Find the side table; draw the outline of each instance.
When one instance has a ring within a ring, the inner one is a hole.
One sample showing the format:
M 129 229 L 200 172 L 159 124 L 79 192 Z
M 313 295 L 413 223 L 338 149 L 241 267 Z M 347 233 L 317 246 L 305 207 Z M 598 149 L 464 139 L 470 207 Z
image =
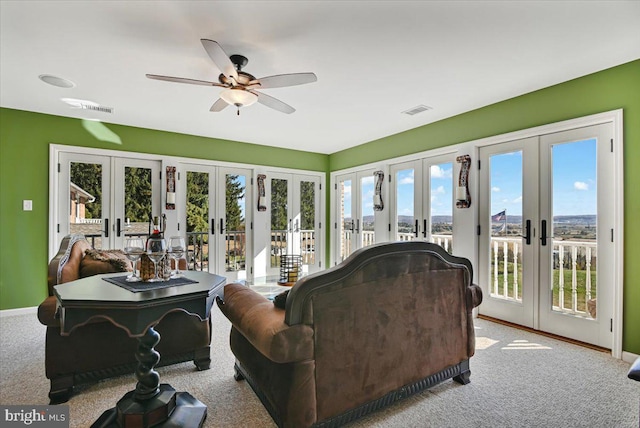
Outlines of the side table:
M 85 324 L 96 318 L 104 318 L 126 331 L 129 336 L 137 338 L 139 343 L 136 355 L 138 366 L 135 374 L 137 379 L 136 388 L 123 396 L 114 407 L 104 412 L 92 427 L 146 428 L 151 426 L 170 427 L 201 427 L 206 417 L 206 406 L 187 392 L 177 392 L 168 384 L 160 384 L 158 372 L 154 370 L 161 356 L 154 348 L 160 341 L 160 336 L 154 327 L 168 312 L 181 311 L 198 316 L 202 321 L 207 319 L 216 296 L 222 296 L 226 281 L 224 277 L 204 272 L 186 271 L 183 276 L 197 282 L 163 288 L 132 292 L 103 279 L 123 274 L 112 274 L 98 275 L 54 286 L 61 318 L 61 335 L 69 335 L 77 327 Z

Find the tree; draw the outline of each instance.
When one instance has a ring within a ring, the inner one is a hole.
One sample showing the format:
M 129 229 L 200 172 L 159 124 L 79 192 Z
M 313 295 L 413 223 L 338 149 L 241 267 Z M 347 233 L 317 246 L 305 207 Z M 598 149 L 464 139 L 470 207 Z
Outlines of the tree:
M 85 205 L 85 218 L 102 218 L 102 165 L 76 162 L 70 162 L 70 181 L 96 198 L 94 201 Z
M 209 183 L 209 174 L 205 172 L 197 172 L 187 171 L 187 207 L 186 211 L 187 219 L 187 232 L 200 232 L 208 230 L 208 221 L 209 197 L 208 193 Z
M 239 178 L 240 177 L 237 175 L 226 174 L 226 196 L 225 200 L 226 206 L 226 229 L 229 231 L 240 231 L 244 230 L 244 218 L 241 206 L 240 205 L 240 200 L 244 199 L 246 187 Z
M 303 230 L 315 230 L 315 183 L 303 181 L 301 184 L 301 197 L 300 201 L 301 213 L 301 224 L 300 228 Z
M 125 218 L 127 218 L 132 222 L 147 222 L 152 212 L 152 198 L 151 169 L 147 168 L 129 167 L 125 167 Z
M 283 179 L 271 179 L 271 231 L 280 231 L 288 229 L 287 228 L 288 205 L 287 207 L 288 195 L 287 180 Z

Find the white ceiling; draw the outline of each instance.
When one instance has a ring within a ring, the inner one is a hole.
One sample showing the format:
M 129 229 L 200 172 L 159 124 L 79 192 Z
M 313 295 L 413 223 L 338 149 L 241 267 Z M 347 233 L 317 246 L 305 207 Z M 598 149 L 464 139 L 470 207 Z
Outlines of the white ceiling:
M 640 58 L 640 1 L 295 1 L 1 1 L 0 6 L 0 105 L 4 107 L 141 127 L 323 153 L 331 153 Z M 233 107 L 214 114 L 209 111 L 221 88 L 172 83 L 147 79 L 146 73 L 216 81 L 219 73 L 200 43 L 200 38 L 216 39 L 229 55 L 236 53 L 250 58 L 245 70 L 257 77 L 296 72 L 315 72 L 319 81 L 303 86 L 262 90 L 298 109 L 289 116 L 259 104 L 242 109 L 239 117 Z M 60 100 L 65 97 L 89 100 L 115 109 L 113 114 L 74 109 Z M 37 78 L 44 73 L 72 80 L 77 86 L 67 89 L 47 85 Z M 411 117 L 400 113 L 423 103 L 433 109 Z

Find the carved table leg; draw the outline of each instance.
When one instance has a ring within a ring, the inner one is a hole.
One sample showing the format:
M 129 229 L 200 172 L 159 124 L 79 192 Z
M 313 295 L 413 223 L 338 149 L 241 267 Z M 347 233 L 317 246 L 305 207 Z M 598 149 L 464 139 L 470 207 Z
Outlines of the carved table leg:
M 160 359 L 160 354 L 153 348 L 159 343 L 160 335 L 150 326 L 143 336 L 138 339 L 139 343 L 136 353 L 136 358 L 139 362 L 136 372 L 137 383 L 136 389 L 125 394 L 118 402 L 114 408 L 108 410 L 93 424 L 92 428 L 116 427 L 121 428 L 160 427 L 164 426 L 173 427 L 179 426 L 192 427 L 201 427 L 206 417 L 206 406 L 186 392 L 177 393 L 174 388 L 167 384 L 160 384 L 158 371 L 153 370 Z

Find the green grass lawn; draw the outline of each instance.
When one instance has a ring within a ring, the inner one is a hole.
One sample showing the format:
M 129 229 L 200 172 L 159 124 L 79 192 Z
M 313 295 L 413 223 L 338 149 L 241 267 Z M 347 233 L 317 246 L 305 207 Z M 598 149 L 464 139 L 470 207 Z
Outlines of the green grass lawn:
M 507 294 L 509 298 L 520 300 L 522 299 L 522 264 L 518 264 L 518 270 L 517 274 L 518 282 L 518 297 L 514 296 L 513 263 L 507 262 L 507 279 L 508 283 L 507 290 Z M 584 270 L 576 270 L 576 277 L 577 284 L 576 291 L 578 303 L 577 308 L 580 311 L 586 311 L 586 284 L 587 272 Z M 564 281 L 564 308 L 572 308 L 572 271 L 569 269 L 564 269 L 563 273 Z M 560 269 L 553 269 L 553 302 L 554 306 L 559 306 L 559 298 L 560 292 L 559 285 Z M 503 297 L 504 287 L 504 264 L 501 260 L 498 264 L 498 295 Z M 594 268 L 590 273 L 591 277 L 591 298 L 596 299 L 596 273 Z M 490 281 L 490 288 L 493 292 L 494 276 L 493 269 L 492 269 Z

